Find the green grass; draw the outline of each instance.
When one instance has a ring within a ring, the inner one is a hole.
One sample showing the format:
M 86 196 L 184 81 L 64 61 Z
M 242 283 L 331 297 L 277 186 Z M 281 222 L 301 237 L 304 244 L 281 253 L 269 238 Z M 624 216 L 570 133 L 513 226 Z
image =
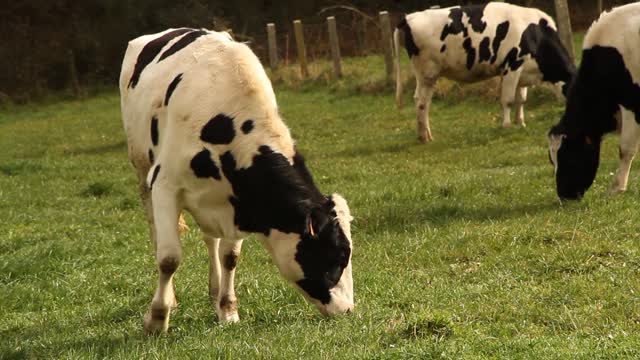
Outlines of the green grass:
M 431 112 L 435 143 L 418 145 L 411 106 L 396 110 L 389 90 L 378 94 L 352 87 L 383 79 L 378 60 L 353 59 L 344 66 L 352 74 L 370 68 L 371 77 L 331 86 L 318 82 L 291 88 L 280 82 L 277 91 L 280 108 L 322 191 L 342 193 L 348 200 L 355 219 L 352 226 L 356 311 L 351 315 L 325 320 L 279 276 L 267 253 L 253 237 L 245 242 L 237 276 L 241 323 L 219 326 L 207 296 L 207 252 L 194 225 L 183 241 L 185 259 L 176 276 L 179 304 L 167 336 L 144 337 L 141 320 L 154 292 L 156 274 L 133 171 L 127 159 L 117 93 L 108 93 L 91 99 L 15 107 L 0 114 L 0 358 L 122 358 L 533 358 L 636 358 L 640 355 L 639 214 L 636 201 L 640 192 L 636 171 L 632 171 L 629 192 L 612 198 L 606 193 L 617 165 L 617 138 L 605 140 L 602 165 L 595 183 L 583 202 L 561 206 L 555 196 L 552 169 L 546 154 L 546 130 L 557 121 L 564 107 L 542 88 L 532 92 L 526 111 L 528 128 L 500 129 L 500 104 L 490 96 L 464 96 L 465 86 L 454 96 L 437 96 Z

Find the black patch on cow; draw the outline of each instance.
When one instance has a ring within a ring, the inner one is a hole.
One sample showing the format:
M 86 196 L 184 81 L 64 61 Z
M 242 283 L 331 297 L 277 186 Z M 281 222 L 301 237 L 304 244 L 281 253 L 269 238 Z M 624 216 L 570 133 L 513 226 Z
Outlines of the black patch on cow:
M 314 227 L 315 235 L 307 233 L 298 244 L 295 259 L 301 266 L 305 275 L 304 279 L 296 283 L 311 296 L 326 304 L 330 303 L 330 296 L 329 289 L 333 288 L 339 281 L 345 268 L 348 264 L 351 252 L 350 243 L 335 219 L 336 214 L 333 209 L 335 204 L 330 198 L 321 208 L 313 210 L 310 217 L 310 224 Z
M 547 20 L 541 19 L 538 24 L 529 24 L 521 36 L 519 58 L 525 57 L 529 53 L 537 63 L 543 76 L 543 81 L 555 83 L 563 80 L 566 84 L 570 83 L 576 71 L 575 65 L 569 56 L 568 52 L 562 43 L 556 31 L 548 25 Z M 568 87 L 566 85 L 562 90 L 566 97 Z
M 475 63 L 476 51 L 474 47 L 473 49 L 471 38 L 467 37 L 464 41 L 463 43 L 463 47 L 466 53 L 467 57 L 466 65 L 469 70 L 473 67 L 474 61 Z
M 489 37 L 484 37 L 482 41 L 480 42 L 479 47 L 479 56 L 478 61 L 479 63 L 484 61 L 488 62 L 491 59 L 490 41 Z
M 213 144 L 230 144 L 235 136 L 233 118 L 221 113 L 220 113 L 208 121 L 202 129 L 200 139 L 203 141 Z
M 151 125 L 150 129 L 151 139 L 153 145 L 156 146 L 158 145 L 159 137 L 158 122 L 158 118 L 154 115 L 151 120 Z
M 175 257 L 171 256 L 172 257 L 167 257 L 162 260 L 159 264 L 159 268 L 162 273 L 166 275 L 172 275 L 177 269 L 179 264 L 179 260 Z
M 305 221 L 313 202 L 318 202 L 324 198 L 301 170 L 291 165 L 287 159 L 282 154 L 272 151 L 270 147 L 263 145 L 254 156 L 251 167 L 236 170 L 236 161 L 230 150 L 219 157 L 223 173 L 232 185 L 234 195 L 230 196 L 230 201 L 235 208 L 234 221 L 241 231 L 268 234 L 271 229 L 289 233 L 303 233 Z
M 499 24 L 496 28 L 496 32 L 492 44 L 493 55 L 490 62 L 493 65 L 497 59 L 499 49 L 501 43 L 507 36 L 510 24 L 508 20 Z
M 443 28 L 441 33 L 440 40 L 444 41 L 448 35 L 454 35 L 462 33 L 465 38 L 468 37 L 468 33 L 466 27 L 462 22 L 463 12 L 461 8 L 457 7 L 450 10 L 449 15 L 451 22 L 447 23 Z
M 199 37 L 207 34 L 207 31 L 201 30 L 193 30 L 185 35 L 173 44 L 170 48 L 163 52 L 157 62 L 159 62 L 179 51 L 187 46 L 193 42 Z
M 336 219 L 333 202 L 322 195 L 317 189 L 301 155 L 296 152 L 293 165 L 281 154 L 273 151 L 269 146 L 263 145 L 258 150 L 250 167 L 236 170 L 236 161 L 230 150 L 220 157 L 223 173 L 232 186 L 233 195 L 228 199 L 234 208 L 234 221 L 240 230 L 268 235 L 271 229 L 276 229 L 282 232 L 300 234 L 302 240 L 297 244 L 296 260 L 300 265 L 306 277 L 297 284 L 308 294 L 326 304 L 331 300 L 329 291 L 339 280 L 344 269 L 348 263 L 350 248 L 348 240 L 342 231 Z M 310 235 L 309 225 L 313 226 L 315 235 Z
M 254 127 L 254 121 L 252 120 L 247 120 L 242 124 L 241 129 L 244 134 L 247 134 L 251 132 Z
M 166 91 L 164 103 L 165 106 L 167 106 L 169 102 L 169 100 L 171 96 L 182 79 L 182 77 L 183 73 L 180 73 L 172 80 L 168 87 Z
M 579 199 L 589 188 L 595 177 L 599 163 L 600 143 L 604 134 L 616 131 L 617 123 L 615 116 L 620 104 L 635 114 L 636 119 L 640 119 L 640 86 L 635 84 L 619 50 L 613 47 L 597 46 L 584 50 L 581 65 L 569 89 L 565 113 L 560 122 L 551 129 L 550 134 L 561 134 L 566 136 L 558 152 L 558 170 L 556 174 L 556 189 L 559 197 L 566 199 Z
M 152 308 L 151 311 L 151 315 L 152 319 L 160 321 L 164 321 L 166 318 L 167 312 L 165 309 L 159 308 Z
M 152 177 L 150 182 L 149 187 L 151 190 L 153 187 L 153 185 L 156 180 L 160 170 L 160 164 L 159 164 L 154 168 Z
M 298 174 L 302 178 L 304 183 L 313 188 L 316 188 L 313 178 L 307 167 L 303 155 L 295 149 L 293 160 L 293 166 Z M 317 195 L 321 196 L 318 191 Z
M 508 52 L 500 66 L 500 68 L 504 69 L 503 75 L 505 75 L 510 71 L 508 70 L 514 71 L 518 69 L 523 63 L 523 59 L 518 59 L 518 49 L 514 47 Z
M 229 295 L 224 295 L 220 300 L 219 305 L 220 309 L 226 312 L 236 312 L 237 310 L 237 300 L 232 300 Z
M 153 164 L 155 159 L 154 154 L 152 149 L 149 149 L 148 151 L 148 155 L 150 163 Z
M 144 46 L 137 59 L 132 76 L 128 84 L 128 88 L 135 88 L 142 72 L 147 65 L 153 61 L 153 60 L 167 43 L 176 37 L 193 30 L 186 28 L 183 28 L 171 31 L 149 42 Z
M 238 258 L 238 254 L 234 252 L 232 252 L 225 255 L 223 264 L 225 269 L 229 271 L 231 271 L 235 269 L 237 265 Z
M 405 18 L 398 24 L 397 29 L 401 30 L 404 34 L 405 46 L 407 53 L 409 57 L 416 56 L 419 54 L 419 49 L 415 43 L 410 26 L 409 25 Z
M 211 153 L 206 148 L 196 154 L 191 160 L 190 165 L 195 175 L 199 178 L 208 178 L 210 177 L 217 180 L 221 180 L 220 170 L 219 169 L 211 158 Z
M 446 44 L 443 44 L 440 50 L 441 54 L 442 53 L 446 51 Z
M 486 29 L 487 23 L 482 20 L 484 14 L 484 10 L 487 4 L 477 5 L 463 6 L 462 10 L 469 18 L 469 22 L 474 32 L 478 33 L 482 33 Z
M 486 29 L 487 23 L 482 21 L 486 4 L 482 4 L 480 5 L 474 5 L 452 8 L 449 12 L 449 17 L 451 21 L 443 27 L 440 38 L 441 42 L 445 40 L 447 36 L 454 35 L 462 33 L 464 38 L 468 37 L 468 28 L 463 22 L 463 13 L 468 17 L 468 22 L 471 26 L 472 30 L 477 33 L 481 33 Z

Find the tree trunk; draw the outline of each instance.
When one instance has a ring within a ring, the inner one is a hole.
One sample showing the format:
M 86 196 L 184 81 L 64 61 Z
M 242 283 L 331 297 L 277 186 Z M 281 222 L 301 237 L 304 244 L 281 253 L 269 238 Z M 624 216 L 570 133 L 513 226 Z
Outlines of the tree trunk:
M 554 0 L 555 4 L 556 19 L 560 38 L 563 44 L 566 48 L 572 61 L 575 61 L 575 58 L 573 44 L 573 39 L 571 27 L 571 23 L 569 14 L 569 10 L 567 0 Z

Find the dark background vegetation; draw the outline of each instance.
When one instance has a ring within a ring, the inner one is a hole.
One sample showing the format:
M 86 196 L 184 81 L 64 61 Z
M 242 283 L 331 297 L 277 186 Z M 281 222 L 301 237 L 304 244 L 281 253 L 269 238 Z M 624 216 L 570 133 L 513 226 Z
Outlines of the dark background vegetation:
M 295 56 L 291 27 L 292 19 L 303 19 L 307 44 L 307 51 L 312 59 L 324 56 L 328 50 L 324 20 L 328 15 L 335 15 L 338 22 L 343 55 L 351 56 L 377 52 L 379 47 L 379 34 L 376 14 L 381 10 L 388 10 L 395 21 L 403 14 L 437 5 L 444 7 L 457 4 L 461 1 L 411 0 L 352 0 L 348 2 L 337 0 L 235 0 L 231 1 L 189 0 L 182 1 L 170 0 L 23 0 L 6 2 L 0 10 L 0 103 L 13 102 L 22 103 L 42 96 L 52 91 L 70 90 L 81 97 L 87 90 L 105 86 L 112 87 L 116 85 L 122 57 L 128 41 L 142 34 L 160 31 L 169 27 L 203 27 L 219 30 L 232 29 L 236 39 L 249 42 L 263 62 L 267 62 L 265 26 L 266 22 L 274 22 L 278 30 L 278 47 L 285 65 Z M 584 29 L 597 15 L 596 0 L 569 1 L 574 29 Z M 511 3 L 538 7 L 553 15 L 553 0 L 518 0 Z M 629 1 L 604 0 L 605 8 Z M 464 3 L 480 3 L 480 1 L 464 1 Z

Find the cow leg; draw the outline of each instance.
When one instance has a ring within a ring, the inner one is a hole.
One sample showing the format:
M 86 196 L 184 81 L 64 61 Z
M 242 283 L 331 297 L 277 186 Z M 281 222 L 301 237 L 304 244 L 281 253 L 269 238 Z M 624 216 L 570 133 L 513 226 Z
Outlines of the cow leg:
M 423 143 L 433 140 L 430 129 L 429 116 L 429 110 L 434 90 L 435 81 L 431 82 L 431 81 L 428 82 L 423 79 L 418 81 L 417 82 L 416 91 L 414 95 L 415 105 L 416 103 L 417 125 L 417 130 L 419 141 Z M 421 79 L 421 77 L 417 77 L 416 79 Z
M 151 193 L 155 223 L 156 243 L 156 260 L 158 265 L 159 275 L 158 285 L 149 310 L 145 317 L 144 326 L 145 330 L 149 335 L 167 331 L 168 327 L 171 307 L 174 303 L 175 297 L 172 281 L 173 276 L 178 267 L 181 260 L 181 247 L 178 228 L 178 220 L 180 213 L 175 194 L 161 186 L 162 184 L 156 183 Z
M 218 251 L 219 247 L 220 239 L 212 237 L 205 235 L 204 238 L 205 243 L 206 243 L 209 256 L 209 293 L 210 299 L 213 304 L 217 304 L 219 290 L 220 288 L 220 276 L 221 270 Z
M 501 103 L 503 110 L 503 118 L 502 127 L 507 128 L 511 126 L 511 118 L 510 120 L 511 106 L 514 104 L 520 75 L 520 70 L 515 72 L 510 72 L 502 77 L 501 99 Z
M 154 254 L 157 250 L 156 229 L 154 219 L 153 208 L 151 196 L 151 192 L 146 182 L 145 176 L 140 174 L 139 179 L 139 188 L 144 209 L 148 224 L 150 237 L 153 244 Z M 175 297 L 175 291 L 172 292 L 173 296 L 170 300 L 171 308 L 177 308 L 177 301 Z M 180 220 L 184 221 L 181 215 Z
M 620 161 L 620 166 L 617 173 L 611 188 L 611 193 L 619 193 L 625 191 L 627 187 L 628 178 L 632 162 L 637 150 L 640 138 L 640 127 L 636 122 L 635 117 L 633 113 L 621 107 L 622 123 L 621 134 L 619 151 Z
M 217 313 L 219 321 L 223 323 L 234 322 L 239 322 L 237 306 L 237 299 L 235 295 L 234 284 L 235 270 L 241 250 L 242 240 L 229 240 L 223 239 L 219 244 L 219 249 L 218 253 L 221 266 L 220 286 L 217 307 Z
M 524 116 L 524 104 L 527 98 L 527 87 L 518 87 L 516 91 L 515 97 L 516 117 L 517 124 L 523 127 L 526 127 Z

